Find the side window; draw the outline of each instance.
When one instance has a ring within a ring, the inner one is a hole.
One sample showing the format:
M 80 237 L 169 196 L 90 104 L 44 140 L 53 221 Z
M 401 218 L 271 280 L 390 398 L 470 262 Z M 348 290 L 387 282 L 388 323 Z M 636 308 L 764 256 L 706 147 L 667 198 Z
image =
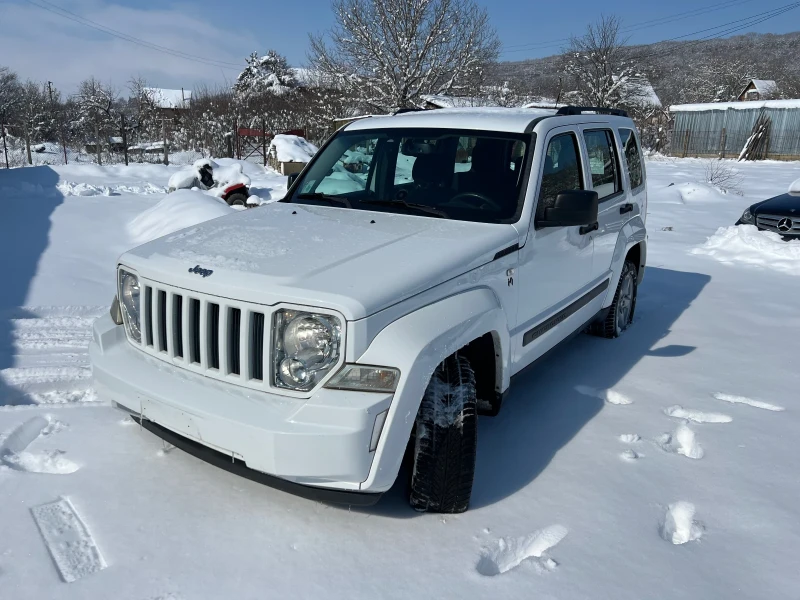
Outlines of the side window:
M 563 191 L 583 189 L 581 164 L 577 140 L 574 135 L 569 133 L 559 135 L 551 139 L 547 148 L 543 173 L 538 202 L 536 218 L 540 219 L 544 218 L 544 209 L 554 207 L 557 195 Z
M 593 189 L 597 192 L 600 201 L 616 193 L 621 189 L 619 173 L 619 166 L 614 147 L 613 135 L 610 130 L 589 130 L 584 132 L 584 137 L 586 142 L 591 173 Z
M 644 179 L 642 158 L 634 132 L 629 129 L 620 129 L 619 134 L 621 139 L 630 179 L 631 189 L 635 189 L 642 185 Z

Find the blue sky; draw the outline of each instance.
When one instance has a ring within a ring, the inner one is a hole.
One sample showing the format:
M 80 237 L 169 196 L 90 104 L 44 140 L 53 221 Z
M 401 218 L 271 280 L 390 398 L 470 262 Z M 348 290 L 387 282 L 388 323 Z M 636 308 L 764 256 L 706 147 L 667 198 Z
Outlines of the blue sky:
M 246 0 L 224 3 L 214 0 L 180 2 L 145 0 L 30 0 L 51 9 L 41 9 L 24 0 L 0 0 L 0 11 L 4 22 L 0 45 L 0 64 L 15 68 L 23 78 L 54 81 L 60 88 L 71 92 L 82 78 L 93 75 L 123 90 L 132 76 L 142 75 L 153 85 L 183 87 L 224 84 L 237 76 L 237 66 L 252 50 L 263 51 L 272 48 L 286 55 L 292 64 L 301 65 L 306 61 L 307 33 L 325 31 L 333 22 L 329 0 L 280 1 L 274 0 Z M 557 53 L 571 34 L 580 34 L 603 13 L 621 16 L 631 43 L 647 43 L 673 38 L 761 13 L 788 4 L 789 0 L 673 0 L 661 3 L 624 0 L 602 3 L 586 0 L 540 2 L 503 0 L 478 0 L 487 10 L 504 46 L 500 59 L 517 60 Z M 54 12 L 53 5 L 123 33 L 200 58 L 210 58 L 226 64 L 210 66 L 140 46 L 102 33 Z M 800 29 L 800 9 L 742 30 L 781 33 Z M 686 11 L 706 10 L 704 14 L 680 15 Z

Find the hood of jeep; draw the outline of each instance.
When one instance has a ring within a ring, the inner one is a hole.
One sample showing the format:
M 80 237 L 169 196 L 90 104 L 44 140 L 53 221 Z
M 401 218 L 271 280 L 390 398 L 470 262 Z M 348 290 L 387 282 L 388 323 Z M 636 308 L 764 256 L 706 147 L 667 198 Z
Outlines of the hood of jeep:
M 517 230 L 511 225 L 484 224 L 408 215 L 295 204 L 276 203 L 205 222 L 158 239 L 129 251 L 121 257 L 119 262 L 138 271 L 142 277 L 169 285 L 227 298 L 268 305 L 288 303 L 339 310 L 350 320 L 363 318 L 491 261 L 496 253 L 518 241 Z

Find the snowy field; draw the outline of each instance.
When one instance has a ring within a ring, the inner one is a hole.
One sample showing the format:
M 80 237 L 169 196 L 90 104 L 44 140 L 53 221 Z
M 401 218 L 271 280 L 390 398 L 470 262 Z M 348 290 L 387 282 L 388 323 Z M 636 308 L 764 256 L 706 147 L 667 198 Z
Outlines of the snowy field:
M 742 164 L 741 194 L 721 192 L 704 184 L 705 161 L 662 159 L 648 161 L 650 255 L 633 328 L 615 342 L 581 335 L 520 380 L 499 417 L 480 420 L 478 463 L 471 511 L 459 516 L 419 515 L 407 508 L 399 485 L 370 510 L 349 510 L 303 500 L 233 476 L 176 450 L 165 451 L 160 440 L 127 421 L 93 392 L 86 348 L 92 319 L 106 311 L 114 295 L 114 259 L 143 235 L 141 214 L 162 201 L 172 167 L 140 165 L 125 167 L 66 166 L 0 170 L 0 599 L 177 600 L 275 598 L 536 598 L 637 600 L 663 598 L 797 598 L 800 593 L 800 478 L 796 462 L 800 452 L 800 310 L 800 242 L 786 243 L 751 228 L 729 228 L 750 203 L 785 192 L 800 175 L 800 163 Z M 284 193 L 286 179 L 248 165 L 254 193 L 266 201 Z

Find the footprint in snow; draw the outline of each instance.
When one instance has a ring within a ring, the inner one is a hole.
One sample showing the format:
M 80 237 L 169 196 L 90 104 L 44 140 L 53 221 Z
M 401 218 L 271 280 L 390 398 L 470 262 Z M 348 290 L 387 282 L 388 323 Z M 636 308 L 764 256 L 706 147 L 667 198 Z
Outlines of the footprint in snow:
M 704 525 L 698 521 L 694 520 L 695 512 L 695 507 L 692 503 L 684 501 L 680 501 L 669 505 L 667 510 L 662 520 L 659 525 L 659 533 L 664 540 L 676 545 L 681 545 L 691 541 L 697 540 L 702 536 L 705 529 Z
M 656 439 L 656 443 L 665 451 L 671 453 L 679 454 L 692 459 L 700 459 L 704 456 L 704 452 L 702 448 L 696 440 L 694 432 L 685 424 L 680 424 L 673 434 L 666 433 Z
M 723 413 L 704 412 L 693 409 L 686 409 L 679 405 L 675 405 L 664 409 L 664 413 L 668 416 L 698 423 L 728 423 L 732 421 L 732 417 Z
M 617 391 L 610 389 L 599 390 L 588 386 L 580 385 L 573 388 L 579 393 L 583 395 L 599 398 L 610 404 L 621 405 L 628 405 L 634 403 L 631 399 Z
M 759 400 L 752 399 L 742 396 L 719 393 L 714 393 L 713 395 L 716 399 L 734 404 L 743 404 L 762 409 L 777 412 L 786 410 L 784 407 Z
M 633 444 L 637 443 L 641 441 L 641 437 L 637 434 L 621 434 L 618 438 L 620 442 L 628 444 Z
M 529 562 L 540 572 L 552 570 L 557 567 L 557 563 L 551 558 L 544 556 L 547 551 L 558 544 L 568 533 L 567 528 L 560 525 L 552 525 L 527 536 L 516 538 L 501 538 L 497 540 L 490 546 L 484 548 L 476 566 L 477 572 L 484 576 L 496 576 L 507 572 L 515 568 L 524 562 Z
M 620 454 L 620 457 L 624 460 L 628 462 L 632 462 L 644 457 L 644 455 L 635 451 L 631 449 L 627 449 Z
M 48 415 L 47 417 L 38 416 L 32 417 L 21 424 L 6 436 L 0 445 L 0 463 L 14 470 L 35 473 L 60 474 L 69 474 L 76 471 L 81 467 L 64 456 L 64 452 L 59 450 L 53 450 L 36 453 L 27 451 L 28 446 L 38 438 L 52 435 L 68 427 L 64 423 Z

